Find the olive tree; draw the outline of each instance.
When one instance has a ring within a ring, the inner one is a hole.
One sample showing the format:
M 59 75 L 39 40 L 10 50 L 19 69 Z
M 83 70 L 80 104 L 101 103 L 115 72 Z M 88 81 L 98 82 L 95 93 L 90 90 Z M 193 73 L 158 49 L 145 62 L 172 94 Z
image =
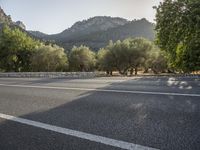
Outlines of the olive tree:
M 151 51 L 148 52 L 148 56 L 145 62 L 144 66 L 145 70 L 144 73 L 148 73 L 148 70 L 151 69 L 155 74 L 160 73 L 167 72 L 168 68 L 167 59 L 166 52 L 162 51 L 156 46 L 154 45 Z
M 130 73 L 132 74 L 133 72 L 133 68 L 135 71 L 135 75 L 137 75 L 138 69 L 138 67 L 143 67 L 145 63 L 145 62 L 148 58 L 148 54 L 150 50 L 151 51 L 153 45 L 152 42 L 148 41 L 147 39 L 141 38 L 134 38 L 125 40 L 129 45 L 129 54 L 128 52 L 129 58 L 129 63 L 131 71 Z
M 90 71 L 94 70 L 95 65 L 96 61 L 96 55 L 93 51 L 88 48 L 90 47 L 82 46 L 78 47 L 74 46 L 71 51 L 69 55 L 69 60 L 70 70 L 75 71 Z
M 30 59 L 33 53 L 35 48 L 39 43 L 39 42 L 30 37 L 26 32 L 24 32 L 18 28 L 14 27 L 10 27 L 6 25 L 5 25 L 0 32 L 0 68 L 5 71 L 13 71 L 17 72 L 24 71 L 30 71 Z
M 110 42 L 110 43 L 106 48 L 108 51 L 104 57 L 105 60 L 107 56 L 109 60 L 107 60 L 111 65 L 112 63 L 112 67 L 117 69 L 118 70 L 120 74 L 126 75 L 129 69 L 130 70 L 132 75 L 133 71 L 134 68 L 136 76 L 138 71 L 137 71 L 140 66 L 144 65 L 146 58 L 147 60 L 148 53 L 152 48 L 152 43 L 149 41 L 143 38 L 132 38 L 122 41 L 118 41 L 114 43 Z M 108 56 L 109 54 L 109 58 Z
M 113 70 L 115 70 L 114 61 L 113 56 L 112 58 L 111 52 L 107 49 L 103 48 L 99 50 L 97 54 L 97 68 L 100 70 L 106 71 L 107 74 L 112 75 Z
M 49 72 L 60 71 L 66 71 L 68 67 L 68 61 L 67 56 L 64 51 L 64 49 L 56 45 L 46 45 L 42 44 L 36 48 L 34 53 L 31 59 L 31 65 L 32 71 L 45 71 Z

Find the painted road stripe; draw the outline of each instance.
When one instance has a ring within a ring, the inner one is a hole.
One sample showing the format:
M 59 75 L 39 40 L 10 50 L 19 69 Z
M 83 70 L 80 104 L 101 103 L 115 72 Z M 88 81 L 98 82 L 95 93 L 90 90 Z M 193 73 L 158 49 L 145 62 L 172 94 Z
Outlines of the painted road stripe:
M 101 136 L 91 134 L 74 130 L 69 129 L 56 126 L 39 122 L 34 121 L 17 117 L 5 114 L 0 113 L 0 118 L 13 121 L 24 124 L 40 128 L 52 131 L 63 134 L 79 138 L 84 139 L 95 142 L 100 143 L 107 145 L 124 149 L 131 150 L 157 150 L 157 149 L 144 146 L 127 142 L 117 140 Z
M 0 84 L 0 86 L 13 87 L 30 88 L 35 88 L 46 89 L 50 89 L 67 90 L 71 90 L 84 91 L 88 91 L 105 92 L 122 93 L 138 94 L 142 94 L 157 95 L 162 95 L 179 96 L 183 96 L 196 97 L 200 97 L 200 94 L 191 94 L 177 93 L 173 93 L 159 92 L 155 92 L 141 91 L 137 91 L 123 90 L 119 90 L 99 89 L 85 88 L 81 88 L 65 87 L 60 87 L 44 86 L 39 86 L 23 85 L 18 85 L 4 84 Z

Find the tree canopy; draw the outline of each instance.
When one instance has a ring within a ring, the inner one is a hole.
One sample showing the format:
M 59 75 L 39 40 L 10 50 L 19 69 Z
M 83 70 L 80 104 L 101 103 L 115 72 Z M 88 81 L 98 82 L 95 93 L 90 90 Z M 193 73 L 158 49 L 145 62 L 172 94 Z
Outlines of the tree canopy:
M 75 71 L 92 71 L 94 69 L 96 61 L 96 57 L 94 52 L 89 49 L 89 47 L 83 46 L 78 47 L 74 46 L 71 51 L 69 55 L 69 58 L 70 70 Z
M 54 44 L 54 45 L 50 44 L 46 45 L 42 42 L 34 39 L 27 34 L 27 33 L 16 27 L 10 27 L 6 25 L 5 24 L 2 30 L 1 29 L 0 38 L 0 67 L 1 71 L 12 72 L 12 71 L 17 72 L 38 71 L 66 71 L 68 67 L 68 60 L 66 54 L 64 53 L 64 49 Z
M 169 61 L 171 67 L 180 71 L 188 72 L 200 70 L 200 0 L 166 0 L 162 3 L 155 9 L 157 10 L 156 19 L 157 43 L 159 47 L 167 52 Z
M 51 72 L 56 71 L 66 71 L 68 68 L 68 60 L 67 56 L 64 52 L 64 49 L 56 45 L 46 45 L 42 44 L 38 46 L 37 46 L 33 55 L 31 58 L 31 67 L 32 71 L 40 72 L 41 71 Z
M 12 28 L 6 25 L 5 25 L 2 30 L 0 34 L 0 67 L 2 70 L 9 71 L 13 71 L 17 72 L 22 71 L 30 71 L 30 58 L 33 53 L 34 48 L 40 43 L 30 37 L 24 32 L 23 32 L 18 28 Z
M 120 74 L 127 74 L 127 71 L 131 69 L 135 69 L 135 74 L 137 74 L 137 71 L 138 67 L 144 66 L 145 63 L 148 57 L 148 55 L 151 50 L 153 46 L 153 43 L 143 38 L 128 38 L 130 39 L 126 39 L 123 41 L 118 41 L 114 43 L 111 41 L 108 46 L 104 49 L 101 49 L 98 54 L 98 64 L 99 64 L 101 68 L 106 69 L 106 71 L 111 71 L 115 69 L 117 69 L 118 70 Z
M 112 72 L 117 70 L 121 74 L 126 75 L 129 70 L 132 75 L 135 69 L 135 74 L 137 74 L 139 68 L 143 68 L 148 70 L 150 68 L 156 73 L 162 72 L 166 70 L 165 52 L 161 52 L 159 48 L 155 48 L 154 44 L 148 40 L 143 38 L 129 38 L 122 41 L 119 40 L 115 42 L 110 41 L 108 45 L 104 48 L 100 49 L 98 53 L 93 52 L 89 47 L 85 46 L 73 47 L 71 51 L 67 54 L 64 49 L 52 43 L 39 41 L 32 38 L 27 33 L 20 29 L 15 27 L 4 26 L 0 34 L 0 67 L 1 71 L 11 71 L 20 72 L 35 71 L 39 72 L 42 71 L 46 72 L 61 71 L 68 71 L 68 67 L 70 71 L 93 71 L 96 69 L 105 71 L 112 75 Z

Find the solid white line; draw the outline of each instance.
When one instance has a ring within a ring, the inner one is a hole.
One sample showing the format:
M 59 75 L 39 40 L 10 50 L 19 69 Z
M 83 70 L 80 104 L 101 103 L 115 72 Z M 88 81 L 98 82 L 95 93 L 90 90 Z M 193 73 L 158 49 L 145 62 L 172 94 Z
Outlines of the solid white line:
M 101 136 L 91 134 L 74 130 L 69 129 L 56 126 L 44 123 L 34 121 L 17 117 L 5 114 L 0 113 L 0 118 L 13 121 L 24 124 L 40 128 L 52 131 L 59 133 L 66 134 L 64 135 L 69 135 L 74 137 L 78 137 L 79 138 L 84 139 L 95 142 L 100 143 L 107 145 L 124 149 L 131 150 L 145 150 L 143 149 L 152 150 L 157 150 L 154 148 L 152 148 L 140 145 L 127 142 L 117 140 Z
M 97 89 L 93 88 L 95 89 L 87 88 L 81 88 L 65 87 L 61 87 L 45 86 L 39 86 L 23 85 L 18 85 L 4 84 L 0 84 L 0 86 L 12 87 L 29 88 L 35 88 L 46 89 L 50 89 L 67 90 L 71 90 L 86 91 L 90 91 L 105 92 L 122 93 L 139 94 L 157 95 L 162 95 L 179 96 L 183 96 L 196 97 L 200 97 L 200 94 L 190 94 L 178 93 L 174 93 L 158 92 L 154 92 L 142 91 L 138 91 L 122 90 L 117 90 L 101 89 Z

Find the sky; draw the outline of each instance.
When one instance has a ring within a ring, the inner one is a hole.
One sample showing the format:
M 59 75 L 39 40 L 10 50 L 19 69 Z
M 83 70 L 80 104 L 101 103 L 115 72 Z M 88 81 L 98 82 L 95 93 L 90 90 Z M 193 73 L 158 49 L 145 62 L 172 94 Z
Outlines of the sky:
M 41 31 L 41 32 L 49 34 L 53 34 L 58 33 L 72 26 L 75 22 L 90 18 L 96 16 L 104 16 L 121 17 L 130 20 L 145 18 L 150 21 L 154 22 L 155 15 L 155 11 L 152 7 L 157 5 L 163 0 L 0 0 L 0 5 L 3 9 L 7 15 L 11 15 L 12 20 L 15 21 L 21 20 L 26 26 L 27 30 Z

